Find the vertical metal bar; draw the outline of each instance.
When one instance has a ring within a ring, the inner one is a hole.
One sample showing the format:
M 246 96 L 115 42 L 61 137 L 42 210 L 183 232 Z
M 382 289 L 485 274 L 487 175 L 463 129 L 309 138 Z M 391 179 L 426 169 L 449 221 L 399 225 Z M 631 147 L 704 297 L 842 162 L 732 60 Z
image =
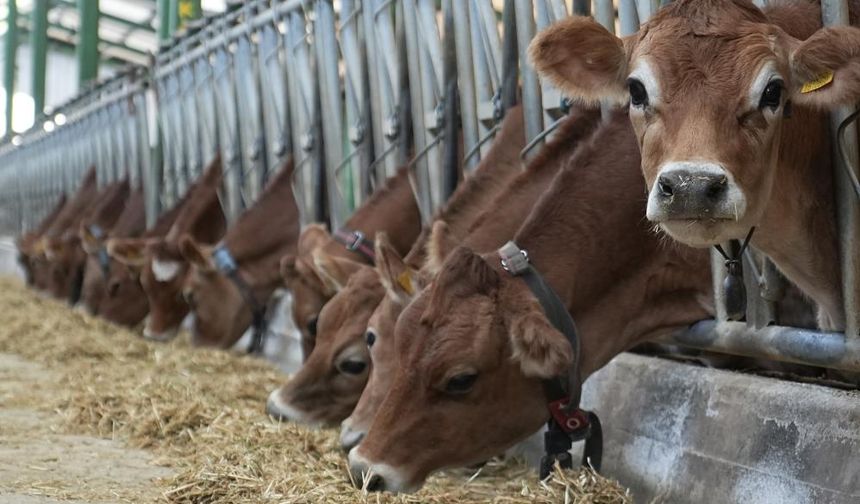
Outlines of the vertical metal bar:
M 836 185 L 837 220 L 840 240 L 840 259 L 842 275 L 842 287 L 846 325 L 846 337 L 858 339 L 860 327 L 860 223 L 860 207 L 845 168 L 856 169 L 858 165 L 858 131 L 855 123 L 847 127 L 845 131 L 846 144 L 845 149 L 851 166 L 845 167 L 836 147 L 842 139 L 834 137 L 834 177 Z M 849 25 L 849 9 L 847 0 L 823 0 L 821 4 L 824 26 Z M 835 136 L 839 124 L 852 112 L 849 108 L 843 107 L 831 114 L 831 130 Z
M 158 37 L 159 41 L 163 43 L 169 40 L 173 32 L 170 26 L 170 12 L 171 0 L 157 0 Z
M 523 108 L 525 123 L 526 139 L 527 143 L 539 135 L 543 129 L 541 97 L 541 92 L 537 74 L 529 62 L 527 53 L 529 44 L 534 36 L 535 30 L 533 7 L 531 0 L 516 0 L 516 11 L 517 39 L 519 47 L 520 67 L 523 90 Z M 530 156 L 535 154 L 538 149 L 532 149 Z
M 238 115 L 240 137 L 242 141 L 243 163 L 243 190 L 245 206 L 249 207 L 258 197 L 262 189 L 266 174 L 266 142 L 262 120 L 260 100 L 259 71 L 249 33 L 238 38 L 234 58 L 234 73 L 236 84 L 238 104 L 242 113 Z
M 595 0 L 594 13 L 595 20 L 612 33 L 615 33 L 615 19 L 614 6 L 612 0 Z
M 167 15 L 168 13 L 168 29 L 170 34 L 172 35 L 176 33 L 180 26 L 179 13 L 179 0 L 170 0 Z
M 326 174 L 330 220 L 333 228 L 339 228 L 348 216 L 348 209 L 343 197 L 343 187 L 336 170 L 343 160 L 343 113 L 340 102 L 340 86 L 338 74 L 337 42 L 335 36 L 335 24 L 332 0 L 317 0 L 314 5 L 316 6 L 313 42 L 315 51 L 319 94 L 323 120 L 322 124 Z
M 453 18 L 455 34 L 456 58 L 459 80 L 459 93 L 462 122 L 462 130 L 465 152 L 470 152 L 479 140 L 478 123 L 475 68 L 473 64 L 472 29 L 470 19 L 470 0 L 460 0 L 452 2 Z M 479 156 L 472 156 L 467 162 L 467 168 L 474 168 L 479 161 Z M 484 69 L 478 69 L 479 73 Z
M 10 138 L 12 134 L 13 102 L 15 87 L 16 61 L 18 42 L 18 34 L 17 19 L 18 15 L 17 6 L 17 0 L 8 1 L 7 30 L 4 42 L 4 87 L 6 92 L 5 115 L 5 135 Z
M 519 58 L 517 36 L 515 5 L 515 0 L 505 0 L 503 11 L 503 28 L 504 38 L 503 42 L 502 87 L 502 93 L 501 98 L 503 111 L 506 111 L 517 103 L 518 99 L 518 72 Z
M 99 0 L 78 0 L 79 27 L 78 32 L 79 39 L 76 46 L 79 72 L 79 84 L 82 85 L 98 77 L 99 55 L 98 49 L 99 37 L 99 19 L 100 15 Z
M 32 93 L 35 113 L 37 118 L 43 114 L 45 106 L 45 89 L 47 44 L 48 46 L 47 31 L 48 22 L 47 17 L 49 0 L 34 0 L 31 13 L 31 25 L 30 42 L 32 54 Z
M 620 33 L 621 37 L 630 35 L 638 31 L 639 26 L 639 22 L 636 4 L 636 0 L 619 0 L 618 5 L 618 15 L 620 23 Z

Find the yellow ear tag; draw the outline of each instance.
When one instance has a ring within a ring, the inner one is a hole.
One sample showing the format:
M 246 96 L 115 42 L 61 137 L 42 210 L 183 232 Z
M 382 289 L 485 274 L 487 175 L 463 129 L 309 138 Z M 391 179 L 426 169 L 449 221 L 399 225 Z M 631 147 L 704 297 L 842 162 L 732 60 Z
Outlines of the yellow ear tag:
M 801 89 L 801 93 L 809 93 L 825 87 L 833 81 L 834 74 L 832 71 L 828 71 L 823 74 L 817 77 L 813 80 L 804 84 Z
M 404 290 L 407 294 L 411 295 L 414 293 L 411 276 L 408 271 L 404 271 L 399 275 L 397 279 L 398 283 Z

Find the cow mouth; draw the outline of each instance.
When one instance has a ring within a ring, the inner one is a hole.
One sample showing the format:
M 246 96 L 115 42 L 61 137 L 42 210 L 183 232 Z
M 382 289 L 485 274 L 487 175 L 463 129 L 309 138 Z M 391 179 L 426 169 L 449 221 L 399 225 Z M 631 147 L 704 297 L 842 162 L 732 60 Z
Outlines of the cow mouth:
M 677 241 L 689 246 L 699 248 L 705 248 L 734 239 L 742 239 L 749 230 L 749 226 L 744 226 L 734 219 L 724 218 L 686 219 L 669 219 L 656 222 L 658 228 Z

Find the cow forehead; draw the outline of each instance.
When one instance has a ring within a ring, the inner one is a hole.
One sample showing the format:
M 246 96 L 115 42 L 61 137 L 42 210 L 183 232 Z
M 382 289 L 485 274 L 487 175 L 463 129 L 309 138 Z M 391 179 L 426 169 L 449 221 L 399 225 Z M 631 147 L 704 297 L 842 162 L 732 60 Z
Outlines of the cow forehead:
M 711 95 L 741 98 L 746 96 L 746 91 L 763 65 L 770 63 L 782 71 L 787 64 L 785 54 L 778 46 L 776 36 L 763 29 L 734 31 L 723 35 L 699 36 L 690 33 L 680 34 L 669 29 L 663 30 L 649 30 L 650 35 L 641 41 L 632 52 L 630 68 L 635 70 L 646 65 L 654 73 L 660 89 L 661 100 L 667 102 L 681 101 L 704 91 Z

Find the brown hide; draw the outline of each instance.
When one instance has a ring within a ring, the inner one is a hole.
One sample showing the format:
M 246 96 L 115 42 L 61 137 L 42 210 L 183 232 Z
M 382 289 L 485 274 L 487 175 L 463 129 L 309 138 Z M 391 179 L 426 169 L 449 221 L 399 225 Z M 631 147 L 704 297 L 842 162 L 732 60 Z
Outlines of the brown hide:
M 531 434 L 546 422 L 548 415 L 541 379 L 552 377 L 569 368 L 573 354 L 568 341 L 547 320 L 537 300 L 522 281 L 504 272 L 495 253 L 479 256 L 464 246 L 450 253 L 436 279 L 402 313 L 394 330 L 398 370 L 364 440 L 349 453 L 352 473 L 371 471 L 379 476 L 378 489 L 402 491 L 417 489 L 431 472 L 443 467 L 468 465 L 489 458 Z M 710 300 L 711 284 L 708 254 L 662 241 L 642 218 L 644 185 L 638 170 L 639 154 L 630 124 L 620 112 L 573 155 L 514 238 L 575 318 L 581 339 L 580 376 L 584 379 L 618 353 L 640 342 L 686 326 L 711 314 L 703 302 Z
M 226 234 L 221 242 L 231 254 L 238 266 L 238 273 L 259 303 L 265 306 L 276 288 L 282 283 L 279 266 L 280 258 L 286 254 L 295 254 L 299 231 L 299 213 L 292 187 L 293 162 L 288 161 L 270 182 L 256 203 L 242 214 Z M 201 247 L 189 235 L 180 246 L 184 258 L 193 266 L 185 295 L 194 315 L 192 341 L 197 345 L 227 348 L 236 343 L 252 322 L 252 311 L 235 284 L 216 268 L 210 249 Z
M 459 242 L 461 236 L 465 238 L 464 243 L 475 250 L 482 252 L 494 250 L 514 235 L 535 206 L 563 165 L 594 132 L 601 117 L 597 109 L 573 109 L 550 140 L 529 163 L 525 171 L 521 172 L 472 219 L 468 227 L 456 225 L 456 219 L 448 220 L 448 215 L 441 215 L 439 221 L 447 223 L 445 227 L 434 226 L 434 236 L 427 248 L 431 249 L 423 272 L 416 271 L 423 265 L 414 263 L 409 256 L 403 265 L 389 266 L 388 271 L 380 270 L 380 275 L 388 290 L 388 294 L 374 313 L 368 323 L 368 332 L 372 332 L 374 343 L 370 350 L 373 365 L 368 383 L 354 411 L 344 423 L 341 435 L 342 442 L 347 449 L 359 441 L 369 427 L 379 405 L 387 393 L 398 366 L 394 351 L 394 325 L 402 309 L 422 287 L 432 272 L 438 270 L 451 247 L 449 241 Z M 409 279 L 409 284 L 415 292 L 404 292 L 400 283 L 405 274 Z M 392 261 L 379 260 L 380 264 Z M 461 235 L 457 228 L 464 230 Z

